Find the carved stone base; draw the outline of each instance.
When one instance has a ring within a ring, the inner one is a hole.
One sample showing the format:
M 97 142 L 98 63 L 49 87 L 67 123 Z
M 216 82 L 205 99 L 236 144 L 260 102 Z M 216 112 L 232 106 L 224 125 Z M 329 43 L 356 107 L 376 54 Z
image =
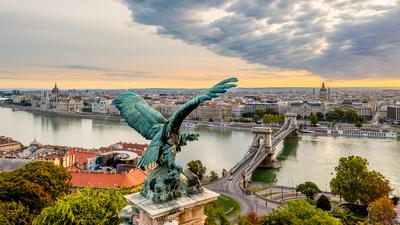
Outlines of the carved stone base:
M 137 193 L 124 196 L 131 204 L 123 209 L 120 214 L 124 221 L 124 224 L 143 225 L 162 225 L 166 224 L 183 225 L 204 225 L 206 218 L 204 214 L 204 208 L 206 204 L 216 200 L 219 194 L 206 189 L 202 193 L 186 196 L 166 202 L 157 204 Z

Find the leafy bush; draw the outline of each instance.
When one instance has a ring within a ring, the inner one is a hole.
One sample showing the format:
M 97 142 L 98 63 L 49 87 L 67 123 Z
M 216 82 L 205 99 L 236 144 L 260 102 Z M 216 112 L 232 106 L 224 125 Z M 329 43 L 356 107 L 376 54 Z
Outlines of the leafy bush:
M 331 208 L 331 203 L 329 199 L 324 195 L 321 195 L 318 199 L 316 205 L 316 207 L 321 209 L 325 211 L 330 211 L 332 207 Z
M 82 189 L 84 190 L 79 190 L 74 194 L 68 195 L 56 201 L 55 205 L 46 208 L 33 220 L 33 225 L 62 225 L 67 224 L 71 225 L 92 224 L 115 225 L 121 224 L 121 221 L 118 217 L 118 213 L 123 207 L 127 205 L 127 202 L 119 190 L 104 190 Z

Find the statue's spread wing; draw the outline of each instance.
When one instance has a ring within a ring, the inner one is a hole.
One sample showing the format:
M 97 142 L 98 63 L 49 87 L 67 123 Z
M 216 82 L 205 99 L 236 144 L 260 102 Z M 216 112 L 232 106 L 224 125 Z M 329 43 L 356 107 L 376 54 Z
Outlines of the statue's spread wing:
M 210 100 L 219 96 L 218 94 L 227 92 L 227 90 L 237 86 L 232 82 L 238 82 L 237 78 L 228 78 L 218 83 L 214 86 L 202 94 L 190 100 L 180 107 L 169 119 L 168 127 L 164 134 L 168 137 L 172 133 L 178 133 L 181 125 L 184 119 L 203 102 Z
M 157 111 L 151 108 L 143 98 L 136 94 L 131 92 L 128 92 L 121 95 L 113 100 L 112 104 L 116 106 L 120 112 L 122 117 L 127 121 L 128 125 L 134 129 L 138 132 L 144 137 L 149 140 L 153 138 L 155 135 L 162 127 L 167 120 Z

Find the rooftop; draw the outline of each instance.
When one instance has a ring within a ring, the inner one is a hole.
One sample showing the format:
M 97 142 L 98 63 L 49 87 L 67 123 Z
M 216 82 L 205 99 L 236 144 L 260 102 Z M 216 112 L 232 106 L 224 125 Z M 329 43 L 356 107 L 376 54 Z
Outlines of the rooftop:
M 82 164 L 87 162 L 88 160 L 89 159 L 96 156 L 97 155 L 97 151 L 79 150 L 70 149 L 70 151 L 69 149 L 65 155 L 75 155 L 75 162 L 79 164 Z
M 73 187 L 82 187 L 105 188 L 128 187 L 134 187 L 142 184 L 147 176 L 142 170 L 138 169 L 134 169 L 127 173 L 119 174 L 115 173 L 95 172 L 70 171 L 71 177 L 71 182 Z
M 14 140 L 8 137 L 2 136 L 0 136 L 0 146 L 4 145 L 19 144 L 21 143 L 19 142 Z

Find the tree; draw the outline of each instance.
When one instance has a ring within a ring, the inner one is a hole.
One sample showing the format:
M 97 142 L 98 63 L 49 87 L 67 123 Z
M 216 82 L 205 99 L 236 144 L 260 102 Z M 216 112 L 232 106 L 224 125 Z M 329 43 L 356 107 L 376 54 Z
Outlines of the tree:
M 0 224 L 9 225 L 19 224 L 21 225 L 25 224 L 29 224 L 30 219 L 29 216 L 29 209 L 25 207 L 22 203 L 17 203 L 13 201 L 9 202 L 0 202 Z
M 207 217 L 205 223 L 205 225 L 212 225 L 223 224 L 230 225 L 230 223 L 225 214 L 224 208 L 222 207 L 221 206 L 218 200 L 216 201 L 215 201 L 206 205 L 204 209 L 204 213 Z
M 43 187 L 38 184 L 31 182 L 23 177 L 11 172 L 12 173 L 0 173 L 0 201 L 7 202 L 19 202 L 29 209 L 31 214 L 38 214 L 41 209 L 49 205 L 53 202 L 50 194 L 45 191 Z
M 0 173 L 0 201 L 21 203 L 24 207 L 28 208 L 30 213 L 34 215 L 38 214 L 42 208 L 46 207 L 53 203 L 57 198 L 69 192 L 71 186 L 69 173 L 64 168 L 54 165 L 53 163 L 40 161 L 42 162 L 33 162 L 28 164 L 23 167 L 12 172 L 5 173 Z
M 331 189 L 333 194 L 340 195 L 348 202 L 353 204 L 358 201 L 365 205 L 381 197 L 387 197 L 390 193 L 392 189 L 390 187 L 389 182 L 381 173 L 374 171 L 368 171 L 367 165 L 368 165 L 367 160 L 358 156 L 350 156 L 348 157 L 342 157 L 339 161 L 339 165 L 335 169 L 336 175 L 330 182 Z
M 347 109 L 344 113 L 344 120 L 348 123 L 353 123 L 359 120 L 357 119 L 359 118 L 355 110 L 353 109 Z
M 325 115 L 321 112 L 317 112 L 316 115 L 318 119 L 318 121 L 324 121 L 325 117 Z
M 385 177 L 380 173 L 376 171 L 368 171 L 367 175 L 365 178 L 364 187 L 366 191 L 362 193 L 361 197 L 360 198 L 360 202 L 364 204 L 364 205 L 368 205 L 371 202 L 382 197 L 389 197 L 389 195 L 392 191 L 392 189 L 390 186 L 389 180 L 385 179 Z
M 258 223 L 260 225 L 274 225 L 307 224 L 315 224 L 334 225 L 338 225 L 341 223 L 326 212 L 320 209 L 316 208 L 312 206 L 304 200 L 300 200 L 296 201 L 289 201 L 286 206 L 282 206 L 274 210 L 270 213 L 262 218 Z
M 206 172 L 206 168 L 202 163 L 200 160 L 192 160 L 194 161 L 190 161 L 187 165 L 189 170 L 198 176 L 201 181 L 203 177 L 203 176 Z
M 258 116 L 260 118 L 261 118 L 265 115 L 266 111 L 262 109 L 256 109 L 254 112 L 254 114 Z
M 326 113 L 325 118 L 328 121 L 333 121 L 333 120 L 337 121 L 341 121 L 342 117 L 343 111 L 339 109 L 336 109 L 336 110 Z
M 363 126 L 362 122 L 358 121 L 356 123 L 355 121 L 355 126 L 359 128 L 361 128 Z
M 251 222 L 247 216 L 241 214 L 237 216 L 236 220 L 238 225 L 253 225 L 256 223 Z
M 217 178 L 219 178 L 217 173 L 213 170 L 211 171 L 210 172 L 210 181 L 214 181 L 219 179 Z
M 283 123 L 284 121 L 284 117 L 280 115 L 269 114 L 265 114 L 263 117 L 263 122 L 266 123 Z
M 300 192 L 307 197 L 308 201 L 309 201 L 313 200 L 316 195 L 321 192 L 321 191 L 317 185 L 314 183 L 309 181 L 298 185 L 296 188 L 296 192 Z
M 69 224 L 73 225 L 84 224 L 93 224 L 116 225 L 121 223 L 121 220 L 117 217 L 119 212 L 127 203 L 120 191 L 116 190 L 101 190 L 82 189 L 84 190 L 79 190 L 74 194 L 68 195 L 56 201 L 54 205 L 46 208 L 34 219 L 33 224 L 36 225 L 56 225 Z
M 310 116 L 310 123 L 314 126 L 316 126 L 318 122 L 318 118 L 315 114 L 311 113 Z
M 331 203 L 329 199 L 324 195 L 321 195 L 318 199 L 316 205 L 316 207 L 321 209 L 325 211 L 330 211 L 332 207 L 331 208 Z
M 396 218 L 397 214 L 394 206 L 391 200 L 387 198 L 379 198 L 370 204 L 370 209 L 369 213 L 368 218 L 370 224 L 378 224 L 385 225 L 396 224 L 394 220 Z
M 57 166 L 50 162 L 40 161 L 36 161 L 38 162 L 33 162 L 26 165 L 22 168 L 15 171 L 16 176 L 20 176 L 27 180 L 28 180 L 41 186 L 44 190 L 46 192 L 51 196 L 52 200 L 56 200 L 58 197 L 70 192 L 71 186 L 70 182 L 71 176 L 62 166 Z

